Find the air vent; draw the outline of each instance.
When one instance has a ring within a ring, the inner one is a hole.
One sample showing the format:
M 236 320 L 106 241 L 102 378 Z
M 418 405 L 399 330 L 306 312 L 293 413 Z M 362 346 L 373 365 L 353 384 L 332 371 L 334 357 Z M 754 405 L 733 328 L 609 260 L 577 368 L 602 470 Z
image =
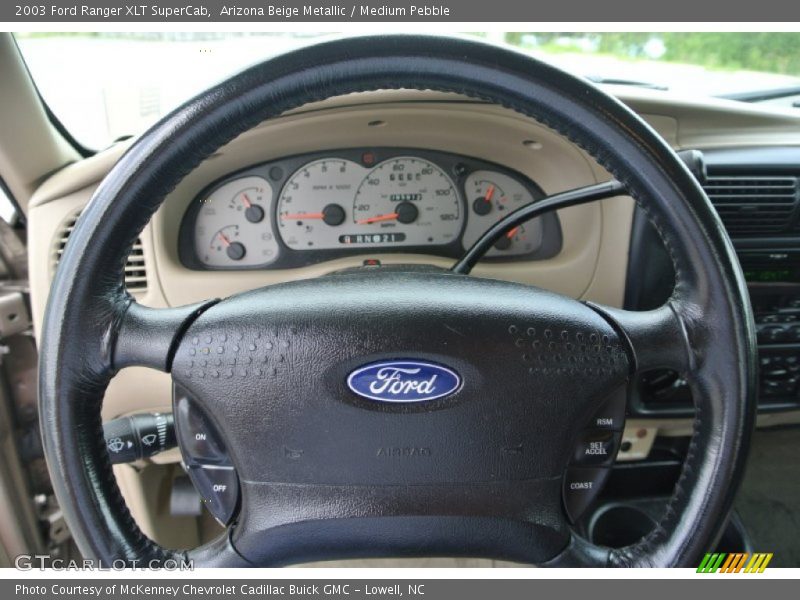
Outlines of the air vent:
M 144 294 L 147 290 L 147 275 L 143 249 L 141 239 L 137 238 L 128 257 L 125 267 L 125 284 L 128 291 L 137 294 Z M 53 273 L 60 260 L 70 235 L 74 229 L 81 212 L 77 212 L 62 225 L 55 239 L 52 266 Z
M 704 186 L 705 190 L 718 212 L 729 233 L 733 236 L 775 234 L 789 231 L 793 215 L 798 202 L 798 179 L 794 177 L 764 176 L 709 176 Z

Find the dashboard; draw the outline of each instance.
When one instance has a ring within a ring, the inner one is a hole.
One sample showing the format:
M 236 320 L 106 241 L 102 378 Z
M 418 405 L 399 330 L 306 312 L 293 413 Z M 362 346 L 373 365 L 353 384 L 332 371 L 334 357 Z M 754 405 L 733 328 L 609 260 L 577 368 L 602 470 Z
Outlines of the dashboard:
M 477 241 L 480 235 L 505 215 L 546 195 L 534 181 L 515 171 L 481 159 L 445 152 L 410 148 L 364 147 L 297 155 L 258 164 L 215 181 L 194 198 L 183 216 L 179 236 L 180 259 L 185 267 L 200 270 L 239 269 L 275 269 L 299 267 L 362 253 L 410 252 L 456 258 Z M 486 254 L 489 260 L 502 261 L 547 259 L 558 254 L 563 244 L 558 216 L 550 213 L 511 230 Z
M 139 303 L 156 308 L 179 306 L 293 280 L 317 277 L 377 260 L 384 264 L 425 264 L 445 268 L 504 213 L 549 194 L 606 180 L 610 174 L 581 150 L 540 123 L 506 109 L 448 94 L 386 90 L 326 100 L 260 125 L 232 140 L 196 168 L 172 191 L 140 235 L 125 267 L 125 285 Z M 762 198 L 765 176 L 795 179 L 793 222 L 768 240 L 735 236 L 738 248 L 754 255 L 744 264 L 762 295 L 753 297 L 762 341 L 762 396 L 770 394 L 757 419 L 761 427 L 800 422 L 800 372 L 797 367 L 799 338 L 789 345 L 800 321 L 799 257 L 785 245 L 800 233 L 800 156 L 768 149 L 780 146 L 800 147 L 800 117 L 719 100 L 682 99 L 662 92 L 624 88 L 617 93 L 674 147 L 704 150 L 712 178 L 708 191 L 729 214 L 728 226 L 753 226 L 773 216 L 774 197 L 756 210 L 739 202 L 742 195 Z M 538 286 L 578 299 L 643 311 L 662 302 L 658 292 L 671 293 L 669 262 L 645 243 L 654 236 L 642 232 L 632 199 L 624 196 L 566 209 L 530 222 L 478 263 L 473 275 Z M 39 332 L 52 278 L 68 234 L 99 184 L 131 144 L 126 141 L 61 170 L 41 185 L 30 204 L 28 232 L 32 314 Z M 621 441 L 618 461 L 641 461 L 653 453 L 657 440 L 690 436 L 693 419 L 682 383 L 668 372 L 636 393 Z M 193 547 L 204 539 L 196 525 L 176 527 L 164 494 L 152 494 L 153 489 L 169 490 L 180 456 L 166 453 L 142 471 L 117 465 L 117 479 L 137 521 L 148 535 L 172 547 Z M 113 377 L 103 403 L 103 420 L 137 413 L 171 411 L 173 387 L 170 375 L 142 368 L 127 368 Z M 634 296 L 652 286 L 652 298 Z M 732 186 L 749 188 L 729 193 Z

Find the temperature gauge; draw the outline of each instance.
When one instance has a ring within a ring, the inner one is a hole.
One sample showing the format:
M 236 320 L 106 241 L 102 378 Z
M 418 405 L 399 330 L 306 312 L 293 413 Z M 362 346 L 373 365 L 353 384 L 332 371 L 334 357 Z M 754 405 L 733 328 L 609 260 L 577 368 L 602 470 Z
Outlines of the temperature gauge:
M 519 181 L 503 173 L 485 170 L 472 172 L 466 179 L 464 185 L 469 211 L 469 215 L 463 238 L 465 249 L 470 247 L 489 227 L 510 213 L 536 200 L 531 192 Z M 487 257 L 501 257 L 527 255 L 536 251 L 542 244 L 542 227 L 539 219 L 535 219 L 510 231 L 494 245 L 492 249 L 487 253 Z

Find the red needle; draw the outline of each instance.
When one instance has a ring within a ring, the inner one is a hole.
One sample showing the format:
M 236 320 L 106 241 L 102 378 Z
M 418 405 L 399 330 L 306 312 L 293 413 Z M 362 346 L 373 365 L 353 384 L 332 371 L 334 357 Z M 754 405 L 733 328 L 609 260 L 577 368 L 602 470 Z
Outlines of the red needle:
M 242 196 L 246 207 L 249 208 L 253 205 L 252 204 L 248 197 L 246 193 L 243 193 Z
M 507 238 L 512 239 L 516 234 L 520 228 L 520 226 L 517 226 L 511 230 L 506 234 Z
M 281 218 L 283 220 L 308 219 L 323 219 L 325 214 L 321 213 L 304 213 L 290 214 L 282 215 Z
M 491 202 L 493 195 L 495 191 L 495 186 L 491 183 L 488 188 L 485 195 L 485 199 L 487 202 Z
M 388 214 L 382 215 L 361 219 L 356 221 L 357 224 L 366 224 L 396 219 L 398 217 L 398 213 L 390 213 Z
M 220 234 L 218 234 L 221 239 L 226 247 L 231 245 L 231 243 L 229 239 L 221 232 L 218 233 Z

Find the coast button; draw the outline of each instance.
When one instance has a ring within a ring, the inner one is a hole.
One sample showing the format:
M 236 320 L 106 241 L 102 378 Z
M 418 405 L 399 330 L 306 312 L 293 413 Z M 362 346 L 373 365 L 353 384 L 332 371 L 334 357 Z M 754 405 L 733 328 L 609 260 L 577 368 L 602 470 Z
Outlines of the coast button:
M 610 473 L 609 468 L 596 468 L 570 467 L 565 474 L 563 488 L 563 497 L 565 509 L 571 522 L 577 521 L 598 495 L 605 483 Z

